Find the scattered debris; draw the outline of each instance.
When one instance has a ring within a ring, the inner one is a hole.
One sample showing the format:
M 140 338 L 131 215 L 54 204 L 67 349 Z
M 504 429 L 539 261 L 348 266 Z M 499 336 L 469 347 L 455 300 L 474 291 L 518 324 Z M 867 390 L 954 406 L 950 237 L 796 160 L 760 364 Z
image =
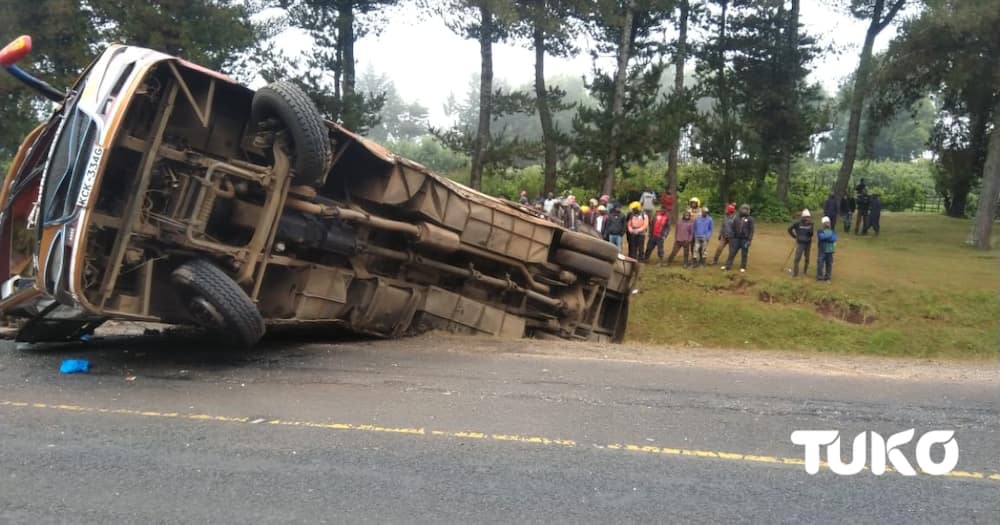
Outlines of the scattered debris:
M 82 359 L 67 359 L 62 362 L 60 369 L 60 373 L 64 374 L 87 373 L 89 372 L 89 361 Z

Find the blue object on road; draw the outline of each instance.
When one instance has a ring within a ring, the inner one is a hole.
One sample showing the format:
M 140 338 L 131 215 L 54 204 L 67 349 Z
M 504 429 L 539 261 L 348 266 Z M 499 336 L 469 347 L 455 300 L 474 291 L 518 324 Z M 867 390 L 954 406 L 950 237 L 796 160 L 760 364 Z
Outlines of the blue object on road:
M 85 373 L 89 373 L 89 361 L 82 359 L 68 359 L 64 360 L 60 368 L 60 372 L 64 374 Z

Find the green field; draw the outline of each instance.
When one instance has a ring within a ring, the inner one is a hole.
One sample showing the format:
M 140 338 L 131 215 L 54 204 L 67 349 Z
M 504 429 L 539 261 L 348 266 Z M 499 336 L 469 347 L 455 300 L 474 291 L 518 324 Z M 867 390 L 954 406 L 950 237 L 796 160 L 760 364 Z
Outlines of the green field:
M 651 263 L 643 267 L 630 310 L 629 341 L 695 347 L 740 348 L 850 353 L 896 356 L 988 359 L 1000 357 L 1000 248 L 985 253 L 963 245 L 970 222 L 931 214 L 883 213 L 880 237 L 846 235 L 840 232 L 831 283 L 815 281 L 815 245 L 808 275 L 792 278 L 783 264 L 794 242 L 785 231 L 787 224 L 759 224 L 751 249 L 747 274 L 720 271 L 719 265 L 687 270 L 676 261 L 673 267 L 663 268 Z M 1000 246 L 1000 225 L 994 228 L 994 246 Z

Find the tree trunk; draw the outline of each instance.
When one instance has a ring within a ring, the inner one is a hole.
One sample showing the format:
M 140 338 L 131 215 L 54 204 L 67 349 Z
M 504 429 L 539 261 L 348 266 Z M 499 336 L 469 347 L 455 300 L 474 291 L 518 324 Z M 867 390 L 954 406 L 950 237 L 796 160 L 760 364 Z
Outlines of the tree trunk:
M 799 61 L 798 49 L 799 41 L 799 35 L 798 30 L 799 22 L 800 4 L 799 0 L 792 0 L 786 32 L 785 52 L 788 56 L 787 64 L 793 64 L 798 65 Z M 792 155 L 790 148 L 790 144 L 786 144 L 782 152 L 781 165 L 777 173 L 776 190 L 777 198 L 784 208 L 788 208 L 788 193 L 790 184 Z M 796 85 L 792 82 L 786 85 L 788 96 L 792 98 L 789 102 L 794 109 L 798 106 Z
M 612 103 L 612 124 L 610 132 L 607 154 L 602 165 L 603 189 L 604 194 L 611 195 L 614 189 L 614 178 L 618 162 L 620 139 L 624 109 L 625 87 L 632 35 L 631 36 L 634 13 L 634 1 L 630 1 L 626 4 L 622 25 L 621 41 L 617 54 L 617 66 Z
M 494 20 L 491 11 L 486 7 L 480 7 L 480 13 L 481 21 L 480 25 L 479 40 L 481 55 L 481 70 L 480 101 L 478 127 L 472 158 L 470 178 L 470 186 L 477 190 L 481 189 L 483 169 L 490 140 L 490 125 L 492 117 L 492 84 L 493 78 L 492 47 L 494 28 Z
M 342 94 L 345 99 L 351 98 L 355 93 L 356 82 L 354 48 L 355 42 L 353 1 L 340 2 L 338 9 L 337 26 L 338 33 L 337 37 L 340 44 L 343 73 L 342 84 Z
M 963 177 L 955 180 L 949 188 L 951 198 L 947 204 L 945 214 L 950 217 L 959 218 L 967 217 L 965 212 L 968 200 L 968 195 L 971 189 L 971 181 L 969 177 Z
M 731 198 L 730 191 L 730 161 L 728 158 L 723 160 L 723 172 L 720 177 L 719 182 L 719 187 L 720 197 L 723 203 L 729 203 Z
M 335 93 L 340 103 L 340 120 L 348 129 L 359 130 L 361 123 L 361 109 L 355 99 L 355 70 L 354 47 L 355 42 L 353 1 L 342 1 L 337 3 L 336 42 L 339 68 L 335 73 L 335 81 L 338 85 Z
M 989 250 L 991 246 L 992 227 L 996 213 L 997 202 L 1000 197 L 1000 102 L 999 100 L 993 112 L 994 126 L 989 140 L 980 193 L 978 204 L 968 242 L 981 249 Z
M 786 208 L 788 207 L 788 192 L 790 184 L 790 179 L 791 154 L 788 152 L 784 152 L 780 168 L 778 170 L 776 184 L 776 191 L 777 197 L 782 206 Z
M 688 0 L 681 0 L 679 4 L 680 14 L 679 12 L 677 49 L 675 57 L 675 68 L 674 91 L 675 95 L 684 92 L 684 70 L 686 61 L 687 45 L 687 29 L 690 6 Z M 668 167 L 666 175 L 666 184 L 668 192 L 675 197 L 675 205 L 671 213 L 671 223 L 676 224 L 681 207 L 676 203 L 677 195 L 679 152 L 683 125 L 678 131 L 678 135 L 671 145 L 668 154 Z
M 847 191 L 857 153 L 861 115 L 865 98 L 869 88 L 869 77 L 872 64 L 872 51 L 875 38 L 888 25 L 907 0 L 894 0 L 886 13 L 885 6 L 885 0 L 875 0 L 873 7 L 871 20 L 867 31 L 861 53 L 850 104 L 850 115 L 844 153 L 841 166 L 833 190 L 837 199 L 843 196 Z
M 556 139 L 544 76 L 545 38 L 545 33 L 541 26 L 541 20 L 536 20 L 533 34 L 535 53 L 535 83 L 536 105 L 541 125 L 544 153 L 544 163 L 543 196 L 555 191 L 557 172 L 557 150 Z
M 719 179 L 719 193 L 723 203 L 730 203 L 731 167 L 735 139 L 732 134 L 729 91 L 726 75 L 726 50 L 728 49 L 727 30 L 728 1 L 724 0 L 721 3 L 721 12 L 719 22 L 719 56 L 717 72 L 719 86 L 719 111 L 727 137 L 725 146 L 726 150 L 723 160 L 723 172 Z

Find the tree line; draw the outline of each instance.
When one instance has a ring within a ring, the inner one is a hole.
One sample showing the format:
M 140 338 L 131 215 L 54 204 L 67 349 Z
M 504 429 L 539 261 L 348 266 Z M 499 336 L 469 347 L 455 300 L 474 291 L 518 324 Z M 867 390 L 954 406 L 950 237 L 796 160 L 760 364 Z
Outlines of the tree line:
M 56 85 L 67 87 L 100 47 L 113 41 L 152 47 L 242 77 L 291 78 L 303 86 L 326 115 L 352 129 L 386 139 L 432 134 L 438 142 L 469 159 L 469 185 L 479 189 L 485 175 L 532 162 L 542 167 L 544 192 L 572 185 L 612 194 L 617 183 L 652 163 L 666 159 L 661 186 L 677 192 L 679 165 L 685 158 L 705 165 L 712 177 L 716 203 L 768 197 L 788 206 L 795 161 L 817 155 L 840 162 L 830 190 L 838 196 L 848 193 L 856 161 L 880 158 L 912 159 L 925 149 L 933 152 L 938 190 L 945 198 L 947 215 L 966 216 L 970 193 L 979 195 L 970 243 L 986 247 L 1000 189 L 1000 81 L 1000 11 L 993 0 L 830 0 L 837 9 L 867 24 L 854 73 L 832 98 L 807 76 L 827 50 L 802 29 L 800 0 L 157 0 L 124 3 L 116 0 L 3 0 L 11 4 L 0 24 L 2 35 L 33 34 L 38 51 L 27 66 Z M 439 17 L 455 34 L 478 43 L 481 70 L 468 98 L 451 106 L 458 117 L 452 127 L 429 128 L 426 108 L 402 101 L 389 80 L 372 71 L 357 75 L 357 40 L 378 35 L 384 18 L 400 7 L 419 10 L 425 17 Z M 40 113 L 39 103 L 5 77 L 0 80 L 0 155 L 8 158 Z M 533 83 L 517 88 L 504 87 L 494 76 L 493 48 L 503 42 L 533 50 Z M 584 96 L 573 99 L 546 75 L 546 59 L 591 54 L 593 70 L 582 73 Z M 306 35 L 310 49 L 294 57 L 281 53 L 275 36 L 290 30 Z M 875 42 L 891 24 L 900 28 L 884 53 L 874 53 Z M 517 120 L 538 122 L 531 137 L 504 127 Z

